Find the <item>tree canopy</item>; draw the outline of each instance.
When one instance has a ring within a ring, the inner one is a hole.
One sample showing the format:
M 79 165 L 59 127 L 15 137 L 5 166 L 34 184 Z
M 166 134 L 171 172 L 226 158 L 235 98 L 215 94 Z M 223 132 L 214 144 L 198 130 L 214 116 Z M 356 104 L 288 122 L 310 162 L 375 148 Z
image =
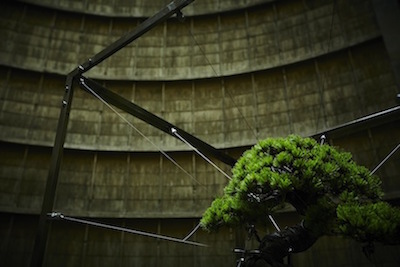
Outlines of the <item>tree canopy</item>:
M 215 199 L 209 208 L 205 212 L 201 221 L 201 226 L 208 231 L 214 231 L 223 226 L 233 226 L 249 224 L 265 223 L 269 215 L 280 209 L 284 204 L 290 204 L 304 219 L 304 224 L 315 236 L 330 235 L 340 235 L 349 237 L 362 242 L 370 242 L 377 241 L 389 244 L 396 244 L 400 242 L 400 210 L 382 200 L 383 193 L 380 179 L 374 175 L 366 168 L 355 163 L 350 153 L 341 151 L 327 144 L 320 145 L 314 139 L 301 137 L 292 135 L 286 138 L 271 138 L 261 141 L 243 154 L 232 169 L 232 178 L 225 188 L 222 196 Z

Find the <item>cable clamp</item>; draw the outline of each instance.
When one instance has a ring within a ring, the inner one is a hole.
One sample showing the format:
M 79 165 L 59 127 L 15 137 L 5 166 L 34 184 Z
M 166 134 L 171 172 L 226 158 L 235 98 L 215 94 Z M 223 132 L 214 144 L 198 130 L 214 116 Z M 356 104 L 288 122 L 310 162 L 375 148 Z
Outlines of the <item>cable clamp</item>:
M 323 136 L 322 134 L 320 138 L 321 142 L 320 145 L 323 145 L 324 144 L 326 140 L 326 137 L 323 133 Z
M 47 214 L 50 218 L 51 219 L 63 219 L 64 217 L 64 215 L 58 212 L 52 212 Z

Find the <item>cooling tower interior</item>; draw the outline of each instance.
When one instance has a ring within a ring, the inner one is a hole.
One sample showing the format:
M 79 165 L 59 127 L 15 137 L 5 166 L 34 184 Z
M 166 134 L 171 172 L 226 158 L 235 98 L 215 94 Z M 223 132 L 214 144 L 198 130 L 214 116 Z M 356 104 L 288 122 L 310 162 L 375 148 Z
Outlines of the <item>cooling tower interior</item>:
M 2 0 L 0 4 L 0 169 L 0 261 L 2 266 L 32 266 L 32 258 L 40 257 L 42 266 L 153 266 L 157 267 L 202 266 L 237 266 L 237 256 L 233 252 L 233 248 L 249 248 L 254 244 L 241 229 L 227 227 L 213 234 L 196 228 L 202 215 L 216 197 L 220 196 L 229 180 L 224 174 L 231 175 L 231 166 L 211 155 L 204 155 L 191 145 L 118 107 L 112 105 L 99 95 L 82 90 L 78 80 L 73 81 L 73 95 L 68 103 L 62 98 L 70 88 L 65 88 L 68 75 L 96 55 L 142 25 L 163 9 L 171 7 L 172 0 L 132 1 L 120 0 Z M 196 0 L 181 9 L 183 16 L 173 14 L 86 72 L 85 77 L 204 142 L 235 161 L 249 148 L 264 138 L 295 135 L 320 139 L 323 134 L 329 144 L 352 153 L 356 162 L 375 172 L 381 178 L 385 201 L 400 205 L 400 148 L 400 86 L 400 3 L 394 0 Z M 364 244 L 344 238 L 325 236 L 306 252 L 291 255 L 289 264 L 296 267 L 399 266 L 400 247 L 376 244 L 374 254 L 368 258 L 363 251 Z M 48 219 L 43 249 L 40 255 L 34 255 L 44 205 L 57 215 Z M 284 209 L 273 215 L 282 229 L 300 219 L 291 209 Z M 66 104 L 70 107 L 62 153 L 54 152 Z M 45 201 L 55 155 L 60 161 L 53 197 Z M 275 232 L 274 225 L 266 219 L 263 233 Z M 162 239 L 163 236 L 195 243 L 176 242 Z M 149 233 L 152 237 L 135 233 Z

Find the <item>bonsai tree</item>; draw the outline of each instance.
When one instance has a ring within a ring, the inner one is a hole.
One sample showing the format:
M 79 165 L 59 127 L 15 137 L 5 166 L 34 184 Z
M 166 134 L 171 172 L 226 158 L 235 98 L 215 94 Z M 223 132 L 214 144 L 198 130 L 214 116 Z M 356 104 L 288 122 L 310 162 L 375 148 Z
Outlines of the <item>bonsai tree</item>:
M 304 219 L 297 224 L 259 239 L 260 244 L 258 257 L 263 259 L 273 266 L 283 266 L 283 258 L 289 254 L 304 251 L 313 245 L 318 238 L 324 235 L 332 235 L 349 237 L 361 242 L 371 243 L 375 241 L 387 244 L 400 244 L 400 210 L 382 201 L 381 181 L 366 168 L 358 165 L 353 161 L 350 153 L 342 152 L 327 144 L 320 145 L 314 139 L 295 136 L 284 138 L 268 139 L 261 141 L 243 154 L 232 169 L 232 179 L 224 189 L 224 194 L 213 201 L 212 205 L 206 210 L 201 220 L 201 226 L 208 231 L 215 231 L 224 226 L 237 226 L 252 227 L 267 220 L 269 215 L 280 209 L 284 205 L 291 205 L 300 216 Z

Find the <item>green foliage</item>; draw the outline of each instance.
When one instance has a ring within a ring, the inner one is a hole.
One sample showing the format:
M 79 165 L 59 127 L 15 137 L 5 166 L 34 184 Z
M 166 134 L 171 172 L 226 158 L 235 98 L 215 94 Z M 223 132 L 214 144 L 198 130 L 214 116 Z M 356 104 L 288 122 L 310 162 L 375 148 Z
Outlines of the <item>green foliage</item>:
M 337 209 L 338 227 L 339 233 L 350 237 L 362 242 L 373 241 L 378 241 L 389 244 L 395 244 L 399 242 L 400 234 L 400 210 L 391 206 L 385 202 L 381 202 L 362 204 L 354 201 L 352 202 L 338 205 Z
M 201 224 L 204 229 L 211 231 L 216 230 L 222 226 L 249 223 L 264 222 L 269 214 L 280 208 L 285 203 L 290 203 L 298 212 L 304 216 L 307 227 L 313 230 L 316 235 L 344 235 L 360 240 L 377 240 L 379 236 L 386 236 L 381 240 L 392 241 L 390 237 L 400 232 L 400 212 L 380 200 L 383 194 L 380 185 L 380 179 L 370 173 L 368 169 L 355 163 L 350 153 L 340 151 L 331 146 L 318 144 L 315 140 L 292 135 L 286 138 L 271 138 L 261 141 L 243 154 L 232 169 L 232 179 L 224 189 L 224 195 L 214 201 L 209 209 L 204 213 Z
M 335 227 L 335 220 L 331 219 L 335 217 L 336 209 L 336 204 L 327 196 L 320 198 L 317 203 L 311 205 L 307 208 L 307 212 L 305 216 L 305 223 L 307 228 L 312 229 L 313 233 L 317 236 L 325 235 L 330 234 L 334 234 Z

